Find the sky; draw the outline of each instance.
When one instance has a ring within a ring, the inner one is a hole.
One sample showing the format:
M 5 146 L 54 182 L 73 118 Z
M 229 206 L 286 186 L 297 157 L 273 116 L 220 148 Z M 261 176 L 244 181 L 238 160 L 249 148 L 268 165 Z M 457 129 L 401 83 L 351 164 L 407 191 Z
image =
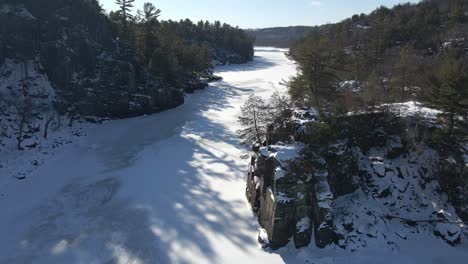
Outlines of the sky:
M 308 25 L 310 26 L 338 22 L 354 14 L 363 13 L 368 13 L 382 5 L 391 7 L 396 4 L 410 2 L 415 3 L 420 1 L 417 0 L 305 0 L 201 0 L 135 0 L 135 9 L 141 9 L 144 2 L 151 2 L 163 11 L 161 18 L 165 20 L 169 19 L 176 20 L 188 18 L 193 21 L 206 20 L 213 21 L 217 20 L 246 29 L 249 28 L 260 28 L 280 26 Z M 115 10 L 117 7 L 114 0 L 99 0 L 107 11 Z

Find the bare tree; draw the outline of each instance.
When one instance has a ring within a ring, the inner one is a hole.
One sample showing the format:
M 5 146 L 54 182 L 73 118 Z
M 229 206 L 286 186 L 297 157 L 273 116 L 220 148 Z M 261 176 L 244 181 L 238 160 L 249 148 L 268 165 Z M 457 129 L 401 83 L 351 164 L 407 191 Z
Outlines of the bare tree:
M 48 113 L 46 117 L 46 120 L 44 128 L 44 133 L 43 135 L 44 139 L 47 139 L 48 135 L 49 126 L 51 122 L 52 122 L 55 117 L 55 113 L 56 113 L 54 106 L 52 104 L 50 111 L 48 111 Z
M 25 134 L 27 131 L 32 114 L 33 107 L 32 102 L 30 98 L 26 98 L 18 103 L 16 106 L 19 117 L 18 130 L 16 140 L 17 138 L 17 149 L 19 150 L 23 150 L 22 146 L 21 145 L 23 141 L 25 138 Z
M 237 131 L 244 144 L 262 143 L 265 139 L 267 123 L 268 123 L 268 109 L 266 104 L 264 100 L 259 96 L 251 95 L 242 107 L 241 110 L 242 114 L 239 118 L 240 123 L 246 128 Z

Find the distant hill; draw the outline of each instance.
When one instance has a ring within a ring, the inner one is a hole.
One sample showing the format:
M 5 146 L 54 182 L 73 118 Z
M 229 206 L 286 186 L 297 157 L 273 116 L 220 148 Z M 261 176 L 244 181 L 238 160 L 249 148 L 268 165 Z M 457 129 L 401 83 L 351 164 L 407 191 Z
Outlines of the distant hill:
M 248 34 L 256 38 L 255 46 L 265 46 L 284 47 L 282 48 L 290 47 L 294 43 L 306 37 L 311 31 L 314 27 L 306 26 L 293 26 L 289 27 L 281 27 L 258 29 L 253 29 L 247 30 Z

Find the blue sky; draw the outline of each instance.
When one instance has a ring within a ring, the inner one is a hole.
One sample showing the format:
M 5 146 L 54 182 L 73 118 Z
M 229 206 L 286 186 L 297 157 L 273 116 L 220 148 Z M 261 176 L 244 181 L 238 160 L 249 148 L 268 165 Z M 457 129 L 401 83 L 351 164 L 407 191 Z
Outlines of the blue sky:
M 306 25 L 319 25 L 331 22 L 337 22 L 354 14 L 359 13 L 367 13 L 382 5 L 390 7 L 398 3 L 413 2 L 419 2 L 419 0 L 411 0 L 407 1 L 395 0 L 227 0 L 135 0 L 135 8 L 141 8 L 144 2 L 151 2 L 162 10 L 162 19 L 169 19 L 178 20 L 184 18 L 189 18 L 194 21 L 205 20 L 213 21 L 218 20 L 243 28 L 257 28 L 277 26 Z M 99 0 L 107 11 L 116 10 L 115 0 Z

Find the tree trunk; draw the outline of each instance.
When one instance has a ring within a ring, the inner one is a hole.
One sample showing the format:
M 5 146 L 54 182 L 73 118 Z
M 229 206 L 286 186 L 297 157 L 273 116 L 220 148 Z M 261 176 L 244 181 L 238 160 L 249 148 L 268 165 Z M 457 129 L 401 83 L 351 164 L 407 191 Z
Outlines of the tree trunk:
M 257 114 L 254 108 L 253 112 L 254 124 L 256 132 L 256 135 L 258 143 L 261 143 L 261 140 L 258 126 L 257 121 Z
M 44 136 L 43 134 L 44 139 L 47 139 L 48 135 L 48 132 L 49 126 L 55 115 L 55 110 L 54 110 L 46 121 L 46 123 L 44 129 Z
M 450 112 L 450 117 L 449 130 L 448 134 L 449 132 L 449 136 L 451 139 L 453 132 L 455 120 L 455 113 L 453 109 Z
M 22 117 L 21 122 L 19 128 L 19 133 L 17 137 L 17 149 L 19 150 L 23 150 L 23 147 L 22 149 L 21 144 L 23 140 L 24 123 L 24 119 Z

